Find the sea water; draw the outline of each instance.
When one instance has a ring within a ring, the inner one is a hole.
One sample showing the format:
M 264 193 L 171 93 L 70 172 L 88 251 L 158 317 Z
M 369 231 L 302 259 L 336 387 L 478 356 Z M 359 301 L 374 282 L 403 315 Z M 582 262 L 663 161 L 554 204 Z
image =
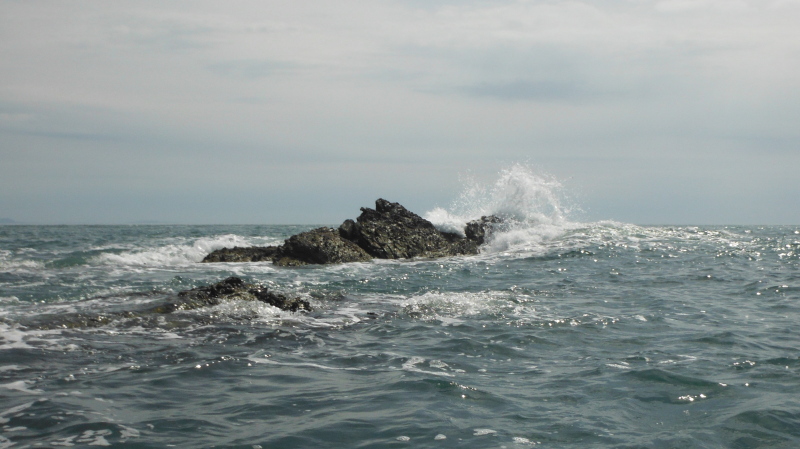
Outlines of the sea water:
M 620 222 L 573 222 L 558 193 L 558 182 L 514 166 L 489 186 L 471 186 L 449 207 L 424 214 L 444 230 L 491 212 L 508 219 L 475 256 L 284 268 L 265 263 L 199 263 L 209 251 L 228 246 L 273 245 L 311 226 L 0 226 L 0 448 L 113 446 L 137 448 L 168 447 L 283 448 L 343 447 L 452 448 L 800 448 L 800 226 L 637 226 Z M 309 300 L 314 312 L 285 312 L 260 303 L 236 302 L 160 316 L 124 316 L 119 313 L 166 301 L 180 291 L 216 282 L 231 275 Z M 91 326 L 74 325 L 76 317 L 104 317 L 108 320 Z

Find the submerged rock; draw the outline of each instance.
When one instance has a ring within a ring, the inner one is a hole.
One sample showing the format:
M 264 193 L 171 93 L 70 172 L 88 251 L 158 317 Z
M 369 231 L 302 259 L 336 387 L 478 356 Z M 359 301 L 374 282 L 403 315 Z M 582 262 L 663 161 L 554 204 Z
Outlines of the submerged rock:
M 482 217 L 467 224 L 465 228 L 466 237 L 438 230 L 431 222 L 408 210 L 400 204 L 378 198 L 375 209 L 361 207 L 361 215 L 355 220 L 348 219 L 336 230 L 329 228 L 319 228 L 292 236 L 279 247 L 225 248 L 212 252 L 202 262 L 254 262 L 270 260 L 276 265 L 289 266 L 367 261 L 373 258 L 388 259 L 402 259 L 418 257 L 430 258 L 477 254 L 487 235 L 501 219 L 495 216 Z
M 224 301 L 236 300 L 255 301 L 260 301 L 283 310 L 294 311 L 303 310 L 310 311 L 311 307 L 308 302 L 299 298 L 288 298 L 282 294 L 271 292 L 265 287 L 255 284 L 249 284 L 237 277 L 232 276 L 215 284 L 180 292 L 178 295 L 179 301 L 162 305 L 150 310 L 156 313 L 169 313 L 179 310 L 188 310 L 217 305 Z
M 301 298 L 291 298 L 279 293 L 273 292 L 261 285 L 247 283 L 237 277 L 229 277 L 224 280 L 214 284 L 180 292 L 166 301 L 156 306 L 149 305 L 126 311 L 108 311 L 98 314 L 82 312 L 53 315 L 37 315 L 33 321 L 22 323 L 28 327 L 43 329 L 97 328 L 116 322 L 125 321 L 138 323 L 149 322 L 163 322 L 156 319 L 159 315 L 214 306 L 227 301 L 239 300 L 250 301 L 259 301 L 286 311 L 312 311 L 310 304 Z M 175 323 L 181 319 L 172 318 L 168 323 Z

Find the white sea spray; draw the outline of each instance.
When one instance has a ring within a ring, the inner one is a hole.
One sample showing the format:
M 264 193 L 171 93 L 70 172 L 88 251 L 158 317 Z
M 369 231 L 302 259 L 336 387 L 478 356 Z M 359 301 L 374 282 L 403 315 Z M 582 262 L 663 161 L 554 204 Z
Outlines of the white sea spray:
M 500 252 L 512 249 L 516 251 L 536 251 L 546 242 L 564 234 L 566 230 L 578 227 L 579 224 L 569 221 L 570 208 L 565 205 L 563 187 L 559 181 L 551 176 L 538 173 L 531 167 L 523 164 L 515 164 L 500 172 L 497 180 L 490 184 L 484 184 L 469 178 L 464 180 L 465 185 L 460 195 L 447 209 L 438 207 L 424 214 L 424 218 L 430 221 L 440 230 L 464 235 L 464 227 L 467 222 L 478 219 L 483 216 L 496 215 L 504 220 L 502 225 L 497 226 L 482 249 L 485 252 Z

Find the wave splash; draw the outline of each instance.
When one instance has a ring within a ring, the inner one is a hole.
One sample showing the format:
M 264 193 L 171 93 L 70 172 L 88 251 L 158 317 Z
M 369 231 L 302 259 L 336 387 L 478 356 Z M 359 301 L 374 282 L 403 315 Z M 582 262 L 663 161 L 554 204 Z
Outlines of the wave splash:
M 521 164 L 515 164 L 508 168 L 500 171 L 498 179 L 492 184 L 482 184 L 473 179 L 467 179 L 464 190 L 448 209 L 438 207 L 426 213 L 424 217 L 442 231 L 453 232 L 463 235 L 465 223 L 483 216 L 494 215 L 503 218 L 505 226 L 501 232 L 494 232 L 484 248 L 490 252 L 504 251 L 513 247 L 523 250 L 540 246 L 543 241 L 557 237 L 576 225 L 568 220 L 570 209 L 564 205 L 563 185 L 551 176 L 536 173 L 531 167 Z

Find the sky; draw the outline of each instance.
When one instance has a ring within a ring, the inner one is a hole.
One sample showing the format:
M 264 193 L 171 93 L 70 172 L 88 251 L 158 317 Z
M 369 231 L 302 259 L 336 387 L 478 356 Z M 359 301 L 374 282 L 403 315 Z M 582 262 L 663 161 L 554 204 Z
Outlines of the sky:
M 338 223 L 382 197 L 420 213 L 451 204 L 463 190 L 465 177 L 491 184 L 502 170 L 518 164 L 559 180 L 583 221 L 610 220 L 639 224 L 800 224 L 800 0 L 560 0 L 258 1 L 85 1 L 5 0 L 0 3 L 0 220 L 46 224 L 174 223 L 199 224 L 282 223 Z

